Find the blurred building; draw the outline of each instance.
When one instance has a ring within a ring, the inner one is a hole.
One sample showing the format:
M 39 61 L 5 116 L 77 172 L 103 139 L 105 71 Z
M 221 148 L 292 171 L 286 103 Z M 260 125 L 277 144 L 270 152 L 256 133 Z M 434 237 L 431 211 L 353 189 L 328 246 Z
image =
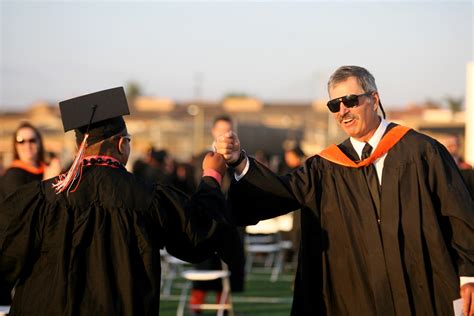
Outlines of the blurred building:
M 227 98 L 220 102 L 196 101 L 177 102 L 169 99 L 138 97 L 131 101 L 131 115 L 125 117 L 130 133 L 133 137 L 130 164 L 151 147 L 167 149 L 172 156 L 181 161 L 186 161 L 212 144 L 210 129 L 216 115 L 226 114 L 232 117 L 241 140 L 248 153 L 252 154 L 258 150 L 263 150 L 271 155 L 283 154 L 283 145 L 285 141 L 299 142 L 304 151 L 309 155 L 313 155 L 331 143 L 337 143 L 345 138 L 323 101 L 307 102 L 264 102 L 257 99 L 242 97 Z M 74 132 L 64 134 L 60 118 L 59 108 L 57 104 L 36 103 L 23 112 L 0 113 L 0 161 L 6 166 L 12 161 L 12 135 L 21 120 L 28 120 L 40 129 L 43 134 L 46 150 L 60 155 L 65 164 L 72 159 L 75 151 Z M 423 106 L 410 106 L 404 109 L 386 111 L 390 120 L 406 125 L 435 136 L 444 133 L 464 134 L 464 112 L 452 114 L 449 110 L 428 108 Z

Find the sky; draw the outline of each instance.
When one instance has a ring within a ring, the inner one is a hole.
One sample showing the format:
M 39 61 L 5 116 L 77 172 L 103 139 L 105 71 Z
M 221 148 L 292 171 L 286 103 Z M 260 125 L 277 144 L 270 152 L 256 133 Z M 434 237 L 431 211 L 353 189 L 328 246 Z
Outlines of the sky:
M 0 0 L 1 33 L 0 42 L 0 111 L 24 109 L 36 101 L 56 102 L 92 92 L 136 82 L 144 95 L 170 98 L 181 101 L 198 98 L 217 102 L 229 93 L 242 93 L 267 101 L 298 101 L 327 100 L 326 84 L 329 77 L 339 66 L 352 64 L 366 67 L 375 77 L 382 102 L 388 108 L 431 100 L 443 103 L 447 97 L 459 98 L 465 96 L 466 68 L 468 63 L 474 61 L 474 1 L 316 1 L 306 2 L 244 1 L 194 2 L 170 1 L 10 1 Z

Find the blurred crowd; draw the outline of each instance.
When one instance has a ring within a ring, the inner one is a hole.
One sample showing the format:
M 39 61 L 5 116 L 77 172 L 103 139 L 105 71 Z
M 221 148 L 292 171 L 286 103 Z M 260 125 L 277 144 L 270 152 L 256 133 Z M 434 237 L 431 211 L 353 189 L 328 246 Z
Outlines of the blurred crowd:
M 0 198 L 3 198 L 21 185 L 32 181 L 49 179 L 67 170 L 70 163 L 61 160 L 58 154 L 45 151 L 44 141 L 40 131 L 32 123 L 24 121 L 20 123 L 12 136 L 13 160 L 10 165 L 3 165 L 0 161 Z M 200 178 L 200 165 L 206 152 L 213 150 L 211 143 L 208 148 L 202 153 L 193 157 L 188 161 L 178 161 L 164 148 L 157 148 L 151 145 L 148 150 L 133 163 L 130 171 L 138 177 L 151 182 L 156 181 L 174 186 L 187 194 L 193 193 Z M 289 140 L 282 144 L 282 154 L 269 156 L 264 150 L 257 150 L 253 153 L 248 153 L 264 164 L 271 170 L 280 174 L 285 174 L 302 165 L 306 156 L 299 144 Z M 439 141 L 448 149 L 460 170 L 473 170 L 473 166 L 465 161 L 462 154 L 463 148 L 459 135 L 448 134 L 438 137 Z M 228 127 L 224 125 L 220 126 L 220 122 L 231 122 L 231 118 L 226 116 L 220 116 L 215 118 L 212 131 L 214 137 L 220 133 L 224 133 Z M 471 191 L 474 187 L 471 172 L 462 172 Z

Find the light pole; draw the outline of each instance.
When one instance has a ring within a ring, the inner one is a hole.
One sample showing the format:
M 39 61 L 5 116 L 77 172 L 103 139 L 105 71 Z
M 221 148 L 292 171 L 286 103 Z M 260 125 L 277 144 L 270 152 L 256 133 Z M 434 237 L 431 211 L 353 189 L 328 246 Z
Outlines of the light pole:
M 195 104 L 190 104 L 187 109 L 188 114 L 192 116 L 193 118 L 193 154 L 198 155 L 202 151 L 202 147 L 204 135 L 204 109 Z

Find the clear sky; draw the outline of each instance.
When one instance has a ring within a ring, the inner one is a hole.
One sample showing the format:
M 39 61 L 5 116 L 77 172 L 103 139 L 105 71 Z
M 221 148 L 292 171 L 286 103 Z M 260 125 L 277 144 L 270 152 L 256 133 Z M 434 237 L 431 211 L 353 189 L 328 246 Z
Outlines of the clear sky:
M 461 97 L 465 94 L 466 64 L 473 60 L 474 10 L 473 1 L 391 1 L 235 2 L 77 1 L 0 1 L 1 21 L 1 72 L 0 109 L 21 109 L 38 100 L 57 101 L 135 81 L 145 94 L 183 100 L 197 96 L 210 100 L 218 100 L 228 93 L 241 92 L 266 100 L 300 100 L 327 99 L 326 83 L 329 76 L 339 65 L 354 64 L 366 67 L 375 76 L 382 101 L 387 107 L 428 100 L 442 101 L 446 96 Z

